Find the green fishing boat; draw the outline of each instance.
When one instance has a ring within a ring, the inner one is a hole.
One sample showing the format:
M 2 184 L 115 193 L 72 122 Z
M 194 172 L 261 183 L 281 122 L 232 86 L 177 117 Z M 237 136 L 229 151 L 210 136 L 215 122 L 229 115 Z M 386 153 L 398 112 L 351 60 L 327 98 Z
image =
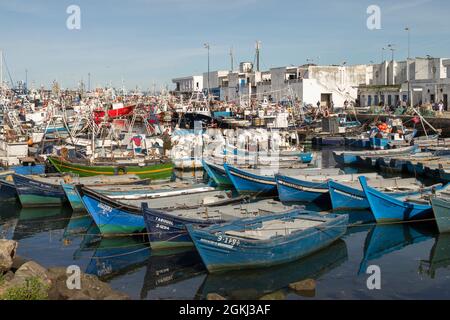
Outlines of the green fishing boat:
M 148 162 L 140 164 L 136 163 L 122 163 L 104 162 L 106 163 L 99 162 L 92 165 L 85 163 L 70 161 L 55 157 L 48 157 L 48 159 L 53 166 L 61 173 L 71 172 L 80 176 L 80 177 L 84 177 L 100 175 L 112 175 L 133 174 L 138 176 L 142 179 L 146 179 L 159 180 L 171 177 L 173 170 L 173 163 L 169 162 L 157 161 Z

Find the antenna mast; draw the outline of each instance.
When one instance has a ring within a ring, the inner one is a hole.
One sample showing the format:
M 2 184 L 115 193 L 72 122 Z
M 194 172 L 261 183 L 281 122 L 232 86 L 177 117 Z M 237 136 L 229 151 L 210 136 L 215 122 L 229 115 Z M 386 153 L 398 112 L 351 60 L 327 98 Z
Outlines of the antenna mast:
M 231 67 L 230 71 L 233 71 L 234 69 L 234 60 L 233 51 L 233 47 L 230 48 L 230 54 L 229 52 L 230 57 Z

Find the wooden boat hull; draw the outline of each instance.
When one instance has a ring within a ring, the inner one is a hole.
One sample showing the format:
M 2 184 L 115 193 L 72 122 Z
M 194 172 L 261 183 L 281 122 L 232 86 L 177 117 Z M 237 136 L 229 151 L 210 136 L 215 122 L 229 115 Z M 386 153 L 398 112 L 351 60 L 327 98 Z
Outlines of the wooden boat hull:
M 330 180 L 328 183 L 329 191 L 333 210 L 361 210 L 370 209 L 370 205 L 365 194 L 363 190 L 360 190 L 335 181 Z M 417 195 L 423 192 L 431 192 L 432 187 L 428 187 L 430 188 L 426 188 L 408 191 L 398 192 L 394 192 L 388 194 L 393 197 L 397 197 L 412 196 Z
M 233 184 L 223 167 L 218 165 L 209 163 L 203 160 L 202 159 L 202 163 L 203 167 L 209 176 L 217 186 L 222 187 L 228 187 L 233 186 Z
M 356 209 L 360 210 L 369 209 L 370 205 L 364 193 L 364 191 L 350 187 L 332 180 L 328 181 L 328 186 L 330 198 L 333 210 L 352 210 Z
M 229 178 L 232 182 L 234 187 L 239 193 L 243 195 L 248 194 L 269 195 L 273 196 L 277 195 L 277 185 L 274 177 L 269 177 L 257 175 L 231 166 L 227 164 L 224 164 L 224 168 Z
M 387 157 L 397 155 L 402 155 L 414 153 L 417 148 L 416 146 L 411 146 L 402 148 L 385 150 L 369 151 L 353 151 L 333 152 L 333 156 L 335 160 L 338 164 L 345 165 L 353 165 L 357 164 L 361 162 L 361 157 L 371 157 L 369 156 L 378 157 Z
M 432 211 L 431 205 L 425 205 L 404 201 L 400 198 L 396 198 L 392 196 L 388 195 L 368 186 L 365 177 L 360 177 L 359 179 L 364 192 L 369 203 L 375 219 L 377 222 L 394 221 L 405 221 L 425 218 L 431 215 Z
M 13 174 L 13 178 L 16 188 L 19 199 L 21 203 L 22 207 L 39 207 L 44 206 L 48 207 L 53 206 L 60 206 L 64 204 L 67 200 L 63 189 L 61 185 L 56 185 L 35 180 L 21 175 Z
M 249 219 L 243 219 L 228 224 L 216 225 L 206 228 L 197 228 L 192 225 L 186 225 L 187 229 L 206 267 L 210 273 L 231 270 L 268 267 L 294 261 L 326 247 L 344 235 L 347 229 L 348 215 L 334 215 L 330 214 L 320 228 L 309 228 L 298 232 L 294 232 L 287 236 L 277 237 L 262 241 L 248 240 L 225 235 L 224 230 L 235 228 L 243 228 L 247 225 L 283 218 L 291 218 L 303 215 L 312 219 L 321 217 L 317 214 L 311 213 L 306 215 L 304 211 L 298 209 L 283 214 L 279 214 Z M 326 229 L 326 232 L 320 231 Z
M 320 183 L 301 180 L 286 176 L 280 175 L 275 175 L 276 182 L 280 201 L 288 203 L 291 202 L 306 202 L 325 201 L 329 201 L 328 188 L 327 181 L 319 182 Z
M 369 143 L 371 148 L 377 150 L 383 150 L 388 148 L 390 140 L 385 138 L 370 138 L 369 141 L 370 141 Z
M 173 163 L 164 163 L 148 165 L 144 166 L 132 165 L 123 166 L 119 165 L 103 166 L 92 166 L 68 162 L 54 157 L 49 157 L 48 159 L 57 170 L 62 173 L 69 172 L 74 173 L 82 177 L 101 175 L 109 175 L 132 174 L 136 175 L 143 179 L 161 180 L 169 178 L 172 174 L 173 170 Z
M 445 233 L 450 232 L 450 201 L 447 199 L 437 197 L 433 197 L 431 200 L 433 210 L 436 221 L 437 226 L 440 233 Z
M 299 161 L 305 164 L 311 163 L 313 159 L 313 154 L 310 152 L 306 153 L 300 153 L 299 157 Z
M 193 224 L 197 226 L 204 227 L 209 226 L 215 223 L 222 223 L 225 221 L 219 220 L 199 220 L 182 218 L 157 210 L 149 208 L 147 204 L 143 202 L 142 206 L 142 210 L 148 234 L 150 245 L 153 250 L 162 249 L 193 246 L 194 245 L 186 229 L 186 224 Z
M 140 233 L 145 231 L 145 223 L 140 208 L 125 205 L 93 192 L 91 192 L 81 186 L 76 186 L 76 189 L 82 201 L 84 206 L 97 225 L 102 235 L 106 236 L 119 235 Z
M 10 182 L 3 179 L 0 179 L 0 201 L 14 201 L 17 199 L 18 195 L 16 189 L 16 187 L 13 182 Z
M 77 212 L 84 211 L 86 210 L 81 199 L 76 190 L 75 185 L 69 184 L 62 184 L 62 187 L 69 202 L 71 206 L 73 211 Z

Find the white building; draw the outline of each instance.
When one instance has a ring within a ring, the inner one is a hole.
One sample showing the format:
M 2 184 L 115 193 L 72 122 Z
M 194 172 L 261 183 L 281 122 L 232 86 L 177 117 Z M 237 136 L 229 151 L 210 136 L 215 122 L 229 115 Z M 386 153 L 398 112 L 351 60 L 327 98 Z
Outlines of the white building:
M 447 78 L 450 74 L 447 71 L 450 66 L 450 60 L 429 57 L 427 58 L 416 58 L 405 61 L 386 61 L 381 64 L 374 64 L 369 67 L 368 80 L 365 84 L 361 84 L 358 91 L 358 98 L 361 106 L 374 106 L 383 105 L 396 106 L 400 104 L 408 104 L 411 97 L 413 105 L 433 103 L 443 100 L 445 106 L 448 107 L 448 95 L 450 94 L 448 86 L 449 79 Z
M 191 94 L 195 91 L 199 91 L 203 90 L 203 76 L 185 76 L 187 77 L 183 77 L 172 79 L 172 81 L 176 86 L 175 90 L 174 91 L 175 94 L 190 95 Z
M 319 102 L 323 106 L 343 107 L 345 101 L 358 101 L 361 106 L 384 105 L 399 105 L 402 101 L 407 102 L 409 98 L 409 92 L 415 92 L 412 96 L 414 104 L 421 102 L 425 103 L 443 101 L 447 107 L 450 90 L 450 59 L 434 58 L 429 57 L 410 59 L 406 61 L 386 61 L 380 64 L 318 66 L 314 65 L 288 66 L 275 68 L 265 71 L 254 71 L 251 63 L 245 62 L 240 64 L 239 71 L 213 71 L 202 76 L 195 76 L 173 79 L 177 86 L 176 92 L 191 92 L 197 83 L 199 89 L 207 89 L 209 80 L 210 93 L 220 100 L 232 102 L 248 101 L 250 95 L 252 99 L 262 100 L 266 97 L 273 102 L 281 102 L 288 99 L 299 101 L 306 105 L 310 104 L 315 105 Z

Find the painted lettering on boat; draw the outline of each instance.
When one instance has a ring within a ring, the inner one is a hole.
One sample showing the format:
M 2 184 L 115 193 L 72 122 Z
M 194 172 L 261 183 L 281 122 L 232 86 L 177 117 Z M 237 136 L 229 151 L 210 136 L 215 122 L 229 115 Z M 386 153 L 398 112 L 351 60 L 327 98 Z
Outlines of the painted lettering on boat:
M 102 214 L 108 216 L 109 214 L 112 210 L 112 208 L 102 203 L 99 203 L 98 206 L 98 208 L 102 210 L 101 213 Z
M 156 283 L 158 285 L 160 285 L 168 282 L 173 280 L 173 275 L 169 275 L 164 277 L 163 277 L 157 280 Z
M 160 223 L 156 224 L 156 228 L 162 229 L 165 230 L 170 230 L 170 227 L 169 227 L 165 225 L 159 224 Z
M 210 245 L 214 245 L 219 247 L 223 247 L 228 249 L 232 249 L 233 247 L 234 246 L 223 243 L 214 241 L 207 239 L 202 238 L 198 241 L 206 243 Z
M 170 225 L 172 225 L 173 227 L 174 223 L 172 221 L 158 217 L 155 217 L 155 220 L 162 223 Z
M 238 239 L 224 236 L 222 235 L 218 235 L 217 238 L 217 242 L 222 242 L 226 244 L 230 244 L 232 247 L 240 245 L 240 241 Z

